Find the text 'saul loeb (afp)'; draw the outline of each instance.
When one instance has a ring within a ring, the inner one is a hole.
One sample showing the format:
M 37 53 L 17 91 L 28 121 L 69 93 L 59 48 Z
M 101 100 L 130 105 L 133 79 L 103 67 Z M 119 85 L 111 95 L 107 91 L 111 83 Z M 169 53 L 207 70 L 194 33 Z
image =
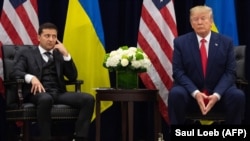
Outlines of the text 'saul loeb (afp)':
M 170 133 L 171 139 L 180 139 L 184 137 L 197 138 L 202 139 L 200 138 L 207 137 L 205 138 L 209 137 L 219 139 L 228 139 L 237 138 L 238 140 L 238 141 L 250 139 L 249 138 L 248 132 L 250 132 L 250 128 L 238 126 L 234 126 L 230 127 L 226 126 L 227 127 L 219 126 L 190 126 L 186 126 L 182 127 L 176 126 L 172 126 L 170 130 Z

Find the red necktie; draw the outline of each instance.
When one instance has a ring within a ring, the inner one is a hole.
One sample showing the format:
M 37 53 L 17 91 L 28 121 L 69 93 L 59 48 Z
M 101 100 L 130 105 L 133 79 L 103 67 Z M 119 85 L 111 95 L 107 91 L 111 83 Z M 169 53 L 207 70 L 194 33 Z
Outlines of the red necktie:
M 206 40 L 204 39 L 202 39 L 201 42 L 200 52 L 201 56 L 202 66 L 204 76 L 205 78 L 206 72 L 207 60 L 207 56 L 205 44 Z
M 204 39 L 202 39 L 201 42 L 200 52 L 201 56 L 202 66 L 204 78 L 206 76 L 206 72 L 207 60 L 207 56 L 205 44 L 206 40 Z M 208 94 L 209 93 L 205 90 L 201 91 L 206 94 L 207 96 Z M 206 106 L 208 102 L 208 100 L 205 99 L 204 101 Z

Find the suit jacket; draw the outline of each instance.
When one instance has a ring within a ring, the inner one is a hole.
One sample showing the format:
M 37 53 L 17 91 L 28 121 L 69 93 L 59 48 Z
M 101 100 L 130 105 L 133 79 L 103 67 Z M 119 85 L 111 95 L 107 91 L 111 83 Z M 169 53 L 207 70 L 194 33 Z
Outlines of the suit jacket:
M 30 74 L 35 75 L 41 81 L 42 73 L 43 59 L 37 46 L 32 48 L 29 48 L 19 51 L 17 55 L 15 55 L 14 63 L 15 62 L 13 70 L 14 71 L 10 73 L 10 77 L 13 78 L 24 78 L 26 74 Z M 66 91 L 65 78 L 65 76 L 68 80 L 72 81 L 77 79 L 77 70 L 75 65 L 72 59 L 69 61 L 64 61 L 62 54 L 58 51 L 54 49 L 53 56 L 55 62 L 56 68 L 56 69 L 60 87 L 62 91 L 63 90 Z M 31 89 L 31 85 L 25 85 L 23 90 L 24 98 L 28 93 L 29 95 Z
M 208 59 L 207 64 L 206 77 L 204 78 L 202 70 L 198 40 L 195 32 L 193 32 L 177 37 L 174 41 L 173 67 L 174 85 L 180 85 L 184 87 L 190 94 L 196 90 L 202 90 L 205 88 L 211 94 L 216 92 L 222 96 L 224 93 L 224 91 L 235 84 L 236 74 L 235 70 L 236 68 L 236 64 L 235 60 L 234 53 L 233 43 L 231 39 L 227 37 L 214 32 L 211 33 L 211 36 L 209 46 Z

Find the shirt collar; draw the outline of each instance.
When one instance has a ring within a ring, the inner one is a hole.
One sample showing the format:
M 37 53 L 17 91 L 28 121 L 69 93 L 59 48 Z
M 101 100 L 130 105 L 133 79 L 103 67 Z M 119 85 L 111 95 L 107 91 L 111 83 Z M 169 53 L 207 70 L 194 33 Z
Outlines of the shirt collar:
M 43 48 L 39 45 L 38 47 L 41 54 L 44 54 L 42 53 L 49 52 Z M 52 55 L 53 53 L 53 49 L 49 51 Z
M 207 42 L 208 43 L 209 43 L 211 35 L 211 30 L 208 35 L 204 38 Z M 203 39 L 203 38 L 198 35 L 197 36 L 198 42 L 202 41 L 200 40 Z

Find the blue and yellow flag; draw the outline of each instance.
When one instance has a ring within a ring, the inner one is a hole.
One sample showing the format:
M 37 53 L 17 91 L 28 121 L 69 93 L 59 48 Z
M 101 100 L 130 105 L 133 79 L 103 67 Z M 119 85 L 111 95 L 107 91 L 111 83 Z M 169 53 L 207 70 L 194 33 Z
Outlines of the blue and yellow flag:
M 104 36 L 101 18 L 100 13 L 98 0 L 69 0 L 66 23 L 64 33 L 63 42 L 66 47 L 70 53 L 75 63 L 78 70 L 78 79 L 84 80 L 84 84 L 82 86 L 82 91 L 90 93 L 95 96 L 96 92 L 95 93 L 95 88 L 100 87 L 110 87 L 110 83 L 108 70 L 102 66 L 105 54 L 106 54 L 104 46 Z M 111 102 L 101 102 L 101 109 L 102 111 L 106 109 L 113 104 Z M 92 117 L 95 118 L 95 115 Z
M 213 12 L 214 20 L 214 26 L 212 27 L 212 31 L 218 32 L 222 34 L 226 35 L 232 38 L 233 40 L 234 45 L 238 45 L 238 36 L 237 25 L 235 9 L 235 4 L 234 0 L 206 0 L 205 6 L 206 5 L 212 8 Z

